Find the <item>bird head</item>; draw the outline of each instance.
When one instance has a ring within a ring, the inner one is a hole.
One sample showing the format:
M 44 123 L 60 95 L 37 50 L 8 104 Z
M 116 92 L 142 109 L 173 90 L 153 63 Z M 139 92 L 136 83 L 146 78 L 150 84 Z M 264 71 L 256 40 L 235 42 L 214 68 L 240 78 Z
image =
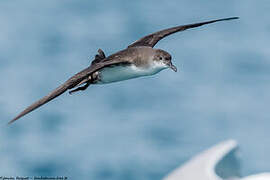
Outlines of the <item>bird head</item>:
M 169 53 L 165 51 L 160 49 L 156 49 L 156 52 L 154 57 L 154 61 L 158 62 L 163 65 L 167 68 L 171 68 L 173 71 L 177 72 L 177 70 L 176 66 L 173 65 L 171 59 L 172 59 L 170 54 Z

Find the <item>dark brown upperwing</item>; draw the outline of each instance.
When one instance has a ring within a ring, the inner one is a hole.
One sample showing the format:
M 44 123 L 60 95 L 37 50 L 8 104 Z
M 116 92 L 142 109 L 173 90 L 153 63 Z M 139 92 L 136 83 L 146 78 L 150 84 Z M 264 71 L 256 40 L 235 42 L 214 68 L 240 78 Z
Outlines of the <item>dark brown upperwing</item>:
M 126 62 L 121 58 L 118 59 L 114 58 L 113 59 L 109 59 L 106 61 L 98 63 L 93 64 L 87 68 L 76 74 L 69 79 L 63 84 L 61 85 L 50 93 L 34 103 L 28 107 L 13 119 L 7 124 L 10 124 L 27 114 L 43 105 L 62 94 L 68 90 L 73 88 L 79 83 L 86 78 L 88 78 L 91 74 L 104 67 L 117 64 L 120 63 L 128 63 L 130 62 Z
M 47 95 L 34 103 L 28 107 L 13 119 L 7 124 L 10 124 L 17 120 L 23 116 L 38 108 L 39 107 L 55 98 L 65 92 L 68 88 L 67 84 L 63 84 Z
M 174 33 L 188 29 L 198 27 L 207 24 L 214 23 L 220 21 L 225 21 L 229 20 L 238 19 L 238 17 L 230 17 L 232 18 L 227 18 L 214 20 L 210 21 L 203 22 L 179 26 L 170 28 L 153 33 L 142 38 L 136 41 L 132 44 L 127 47 L 143 46 L 147 46 L 154 47 L 158 41 L 167 36 Z

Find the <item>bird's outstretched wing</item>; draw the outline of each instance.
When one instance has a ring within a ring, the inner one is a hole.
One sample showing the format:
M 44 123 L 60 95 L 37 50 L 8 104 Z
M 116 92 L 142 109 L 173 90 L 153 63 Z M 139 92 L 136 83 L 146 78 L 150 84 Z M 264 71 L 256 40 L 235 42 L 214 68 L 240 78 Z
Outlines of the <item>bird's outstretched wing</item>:
M 23 116 L 36 109 L 44 104 L 48 102 L 65 92 L 68 88 L 67 84 L 65 83 L 63 84 L 54 90 L 50 93 L 34 103 L 28 107 L 13 119 L 7 124 L 10 124 L 12 123 Z
M 34 103 L 28 107 L 14 118 L 7 124 L 10 124 L 27 114 L 43 105 L 62 94 L 68 90 L 73 88 L 82 81 L 86 78 L 87 78 L 93 73 L 104 67 L 110 66 L 111 65 L 115 65 L 121 63 L 130 63 L 127 61 L 123 60 L 123 58 L 121 58 L 121 52 L 118 57 L 120 58 L 115 58 L 115 55 L 104 59 L 108 59 L 105 61 L 103 61 L 96 63 L 91 64 L 89 67 L 76 74 L 69 79 L 64 83 L 50 93 Z
M 203 22 L 191 24 L 178 26 L 170 28 L 156 32 L 141 38 L 130 45 L 127 47 L 144 46 L 154 47 L 158 41 L 162 39 L 167 36 L 180 31 L 184 31 L 184 30 L 201 26 L 207 24 L 214 23 L 220 21 L 225 21 L 229 20 L 238 19 L 238 17 L 230 17 L 232 18 L 227 18 L 214 20 Z

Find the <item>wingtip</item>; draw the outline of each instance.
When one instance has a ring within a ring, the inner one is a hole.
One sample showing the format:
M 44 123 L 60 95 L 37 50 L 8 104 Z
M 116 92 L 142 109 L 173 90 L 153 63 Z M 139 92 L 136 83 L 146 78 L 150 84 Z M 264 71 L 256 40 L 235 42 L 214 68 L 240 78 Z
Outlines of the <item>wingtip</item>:
M 21 113 L 18 115 L 10 121 L 9 121 L 7 125 L 9 125 L 13 123 L 19 119 L 26 114 L 22 113 Z
M 208 21 L 207 24 L 210 23 L 224 21 L 226 21 L 239 19 L 239 17 L 231 17 L 227 18 L 224 18 L 211 21 Z
M 229 20 L 240 19 L 240 17 L 239 17 L 235 16 L 237 17 L 232 17 L 224 19 L 225 20 Z
M 9 125 L 11 124 L 18 119 L 17 117 L 13 119 L 6 124 Z
M 12 124 L 14 121 L 12 120 L 7 123 L 8 126 Z

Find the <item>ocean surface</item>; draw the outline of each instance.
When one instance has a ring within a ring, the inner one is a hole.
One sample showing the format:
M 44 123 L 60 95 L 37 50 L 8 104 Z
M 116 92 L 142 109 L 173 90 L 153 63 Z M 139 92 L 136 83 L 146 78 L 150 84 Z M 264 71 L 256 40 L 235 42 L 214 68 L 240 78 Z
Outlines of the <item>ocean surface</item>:
M 126 1 L 84 0 L 80 1 L 72 0 L 61 1 L 51 0 L 42 1 L 30 0 L 1 0 L 0 5 L 0 127 L 0 176 L 66 176 L 70 179 L 113 180 L 158 180 L 199 152 L 223 140 L 234 139 L 240 143 L 241 172 L 243 176 L 270 170 L 270 62 L 269 38 L 270 28 L 270 3 L 266 0 L 255 1 L 251 0 L 204 1 L 184 0 L 159 1 L 151 0 Z M 169 36 L 158 43 L 155 48 L 162 48 L 170 53 L 179 71 L 176 73 L 168 69 L 154 76 L 135 79 L 112 84 L 91 86 L 85 91 L 70 95 L 66 93 L 39 109 L 24 117 L 10 126 L 5 124 L 27 106 L 48 93 L 76 73 L 88 66 L 100 47 L 108 55 L 126 47 L 140 37 L 164 28 L 232 16 L 240 16 L 239 20 L 229 21 L 208 25 Z

